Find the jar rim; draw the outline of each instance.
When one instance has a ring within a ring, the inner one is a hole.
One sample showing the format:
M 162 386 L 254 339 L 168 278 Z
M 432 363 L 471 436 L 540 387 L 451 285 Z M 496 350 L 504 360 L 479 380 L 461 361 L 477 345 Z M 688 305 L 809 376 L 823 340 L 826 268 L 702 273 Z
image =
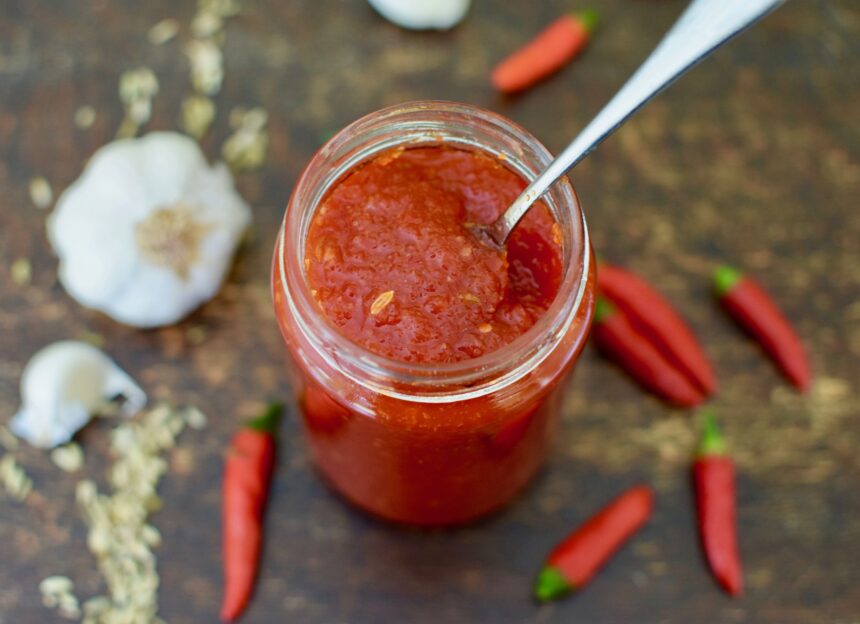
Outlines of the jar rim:
M 320 311 L 310 292 L 304 269 L 304 244 L 310 219 L 329 190 L 351 170 L 380 152 L 397 146 L 416 147 L 420 145 L 458 142 L 445 134 L 446 122 L 430 124 L 419 134 L 396 136 L 388 142 L 383 141 L 371 151 L 348 157 L 335 168 L 327 163 L 341 152 L 361 144 L 362 134 L 408 120 L 430 119 L 435 115 L 467 123 L 480 123 L 520 144 L 520 149 L 497 152 L 524 179 L 530 181 L 536 174 L 530 167 L 542 170 L 553 158 L 550 152 L 524 128 L 501 115 L 477 106 L 440 100 L 424 100 L 393 105 L 364 116 L 348 125 L 326 142 L 309 161 L 293 189 L 279 232 L 275 250 L 279 279 L 274 285 L 280 288 L 293 323 L 318 355 L 353 381 L 378 393 L 414 401 L 447 402 L 480 396 L 513 382 L 534 370 L 562 339 L 583 303 L 592 260 L 587 226 L 575 191 L 567 178 L 558 181 L 542 198 L 557 219 L 567 221 L 568 227 L 563 227 L 563 248 L 567 250 L 562 281 L 555 298 L 547 310 L 528 330 L 506 345 L 475 358 L 446 363 L 419 363 L 402 361 L 380 355 L 352 341 L 337 330 Z M 289 263 L 285 241 L 287 232 L 300 237 Z M 328 166 L 333 170 L 320 179 L 312 179 L 312 172 Z M 479 142 L 464 142 L 491 154 L 495 151 Z M 522 162 L 527 155 L 536 160 L 531 163 Z

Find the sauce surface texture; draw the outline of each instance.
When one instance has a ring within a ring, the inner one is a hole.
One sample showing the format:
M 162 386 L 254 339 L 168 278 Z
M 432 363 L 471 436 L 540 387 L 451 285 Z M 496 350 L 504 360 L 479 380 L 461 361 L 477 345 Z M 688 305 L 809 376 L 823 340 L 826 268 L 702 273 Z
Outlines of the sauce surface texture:
M 305 265 L 309 286 L 325 317 L 348 339 L 379 355 L 402 361 L 430 363 L 451 362 L 474 358 L 493 351 L 517 338 L 531 327 L 551 305 L 561 282 L 562 254 L 559 228 L 543 202 L 534 205 L 512 234 L 503 253 L 481 244 L 467 229 L 466 223 L 492 223 L 526 186 L 525 181 L 498 160 L 480 152 L 435 146 L 385 152 L 350 173 L 335 185 L 315 213 L 308 234 Z

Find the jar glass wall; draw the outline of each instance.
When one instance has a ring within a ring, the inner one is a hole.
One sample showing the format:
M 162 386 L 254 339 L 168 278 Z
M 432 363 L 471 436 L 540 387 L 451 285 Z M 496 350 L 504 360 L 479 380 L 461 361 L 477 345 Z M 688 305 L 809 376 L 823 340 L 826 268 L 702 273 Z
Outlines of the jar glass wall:
M 499 159 L 526 180 L 530 180 L 552 160 L 547 150 L 525 130 L 495 113 L 464 104 L 430 101 L 397 105 L 366 116 L 345 128 L 320 149 L 303 171 L 291 197 L 277 241 L 273 263 L 273 297 L 277 318 L 293 364 L 292 376 L 313 455 L 320 470 L 339 492 L 360 507 L 390 520 L 421 525 L 449 525 L 475 519 L 505 504 L 531 479 L 545 457 L 557 411 L 560 385 L 578 357 L 589 329 L 594 303 L 594 263 L 583 216 L 572 186 L 564 179 L 543 199 L 560 227 L 564 267 L 558 293 L 546 313 L 525 333 L 502 348 L 470 360 L 440 364 L 402 362 L 381 357 L 346 339 L 327 321 L 311 295 L 304 270 L 305 246 L 311 218 L 329 191 L 351 171 L 387 149 L 437 145 L 480 151 Z

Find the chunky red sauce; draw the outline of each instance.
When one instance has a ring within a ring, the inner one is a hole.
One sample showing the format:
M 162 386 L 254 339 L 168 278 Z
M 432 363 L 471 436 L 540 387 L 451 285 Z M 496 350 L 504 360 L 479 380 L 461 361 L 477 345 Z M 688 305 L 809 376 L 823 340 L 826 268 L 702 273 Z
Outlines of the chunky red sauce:
M 552 350 L 533 369 L 494 391 L 448 402 L 410 400 L 407 387 L 397 396 L 377 392 L 345 374 L 338 363 L 318 352 L 306 339 L 288 304 L 287 275 L 281 272 L 304 243 L 304 271 L 322 316 L 337 328 L 342 337 L 379 354 L 402 361 L 436 363 L 466 360 L 495 350 L 526 332 L 542 316 L 559 292 L 563 271 L 560 229 L 543 203 L 533 207 L 515 230 L 502 254 L 476 242 L 466 224 L 492 222 L 524 188 L 525 182 L 502 162 L 483 152 L 439 146 L 392 150 L 356 167 L 333 186 L 316 211 L 304 242 L 292 232 L 283 231 L 283 255 L 276 255 L 273 274 L 274 300 L 278 321 L 299 375 L 295 381 L 315 461 L 329 481 L 351 501 L 385 518 L 421 525 L 448 525 L 473 519 L 500 507 L 527 483 L 544 458 L 556 415 L 561 380 L 571 368 L 585 342 L 593 306 L 593 268 L 588 275 L 581 305 Z M 287 211 L 302 209 L 293 199 Z
M 449 362 L 478 357 L 508 343 L 527 331 L 552 303 L 561 281 L 562 259 L 558 226 L 543 203 L 535 205 L 516 228 L 503 253 L 480 243 L 466 227 L 468 223 L 488 223 L 497 218 L 525 187 L 525 181 L 498 160 L 479 152 L 439 146 L 394 150 L 383 154 L 350 173 L 326 197 L 313 217 L 307 240 L 305 266 L 310 287 L 324 314 L 347 338 L 380 355 L 404 361 Z

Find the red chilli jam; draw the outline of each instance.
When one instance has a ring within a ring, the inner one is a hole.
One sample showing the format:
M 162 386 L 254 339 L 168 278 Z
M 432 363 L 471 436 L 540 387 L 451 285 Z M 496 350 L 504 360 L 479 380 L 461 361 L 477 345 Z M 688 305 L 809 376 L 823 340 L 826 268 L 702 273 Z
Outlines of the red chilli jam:
M 543 203 L 532 208 L 510 237 L 506 251 L 499 251 L 481 243 L 467 228 L 468 223 L 488 223 L 494 220 L 525 187 L 524 181 L 495 158 L 474 151 L 440 146 L 393 150 L 378 156 L 342 180 L 322 203 L 312 220 L 307 241 L 305 262 L 308 282 L 324 316 L 348 339 L 381 356 L 404 361 L 426 363 L 451 362 L 478 357 L 508 343 L 527 331 L 547 308 L 556 295 L 561 277 L 562 254 L 559 227 Z
M 576 196 L 566 180 L 555 185 L 544 201 L 534 205 L 514 231 L 502 252 L 477 241 L 468 225 L 491 223 L 527 186 L 521 172 L 545 168 L 551 157 L 530 134 L 502 117 L 476 107 L 448 102 L 419 102 L 395 106 L 360 119 L 336 135 L 309 163 L 293 191 L 279 235 L 273 265 L 273 294 L 276 316 L 292 362 L 291 375 L 315 463 L 331 485 L 354 504 L 382 518 L 417 525 L 451 525 L 473 520 L 501 507 L 526 485 L 542 463 L 550 443 L 563 382 L 582 349 L 591 322 L 594 300 L 594 263 Z

